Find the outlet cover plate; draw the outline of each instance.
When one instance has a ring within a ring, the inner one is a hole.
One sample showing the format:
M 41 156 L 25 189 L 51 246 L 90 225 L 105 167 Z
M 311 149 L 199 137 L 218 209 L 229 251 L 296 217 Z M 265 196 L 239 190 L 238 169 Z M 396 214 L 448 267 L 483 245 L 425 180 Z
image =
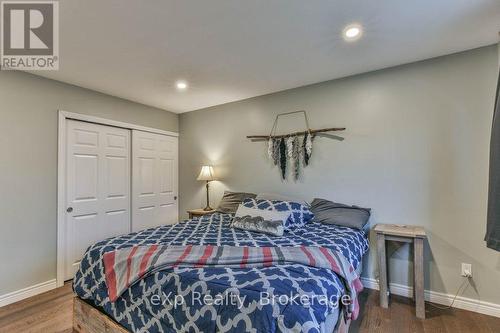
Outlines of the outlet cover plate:
M 467 263 L 462 263 L 461 268 L 461 276 L 466 277 L 472 277 L 472 265 Z

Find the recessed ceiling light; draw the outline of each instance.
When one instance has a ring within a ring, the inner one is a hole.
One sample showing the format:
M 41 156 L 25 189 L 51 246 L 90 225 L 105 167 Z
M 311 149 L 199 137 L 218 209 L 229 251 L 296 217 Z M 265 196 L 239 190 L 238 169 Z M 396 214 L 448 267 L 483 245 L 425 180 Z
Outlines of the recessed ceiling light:
M 360 25 L 356 24 L 353 24 L 346 26 L 343 31 L 343 36 L 346 41 L 353 41 L 357 40 L 361 37 L 362 33 L 362 28 Z
M 176 84 L 176 88 L 179 90 L 183 90 L 187 89 L 188 85 L 187 82 L 183 81 L 177 81 Z

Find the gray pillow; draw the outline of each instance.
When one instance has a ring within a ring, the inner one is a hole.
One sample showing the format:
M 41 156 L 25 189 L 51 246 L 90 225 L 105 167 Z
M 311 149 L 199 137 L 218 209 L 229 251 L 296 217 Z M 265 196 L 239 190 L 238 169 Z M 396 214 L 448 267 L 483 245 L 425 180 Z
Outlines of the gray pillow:
M 255 198 L 257 194 L 250 193 L 225 191 L 222 199 L 217 209 L 217 212 L 230 214 L 234 214 L 239 206 L 245 199 L 250 198 Z
M 312 202 L 310 209 L 314 215 L 314 221 L 322 223 L 339 225 L 340 226 L 344 226 L 362 230 L 368 221 L 372 209 L 336 203 L 328 200 L 315 198 Z

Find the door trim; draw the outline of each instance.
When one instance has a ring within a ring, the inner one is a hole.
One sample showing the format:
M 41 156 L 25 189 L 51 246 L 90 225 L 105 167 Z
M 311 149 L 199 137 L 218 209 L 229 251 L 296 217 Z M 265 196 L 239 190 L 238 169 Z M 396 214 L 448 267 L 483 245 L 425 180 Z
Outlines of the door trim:
M 57 178 L 57 267 L 56 286 L 61 288 L 64 284 L 64 261 L 66 249 L 66 233 L 64 228 L 66 204 L 66 144 L 66 121 L 69 119 L 116 127 L 133 130 L 137 130 L 176 137 L 179 137 L 178 133 L 147 127 L 93 116 L 59 110 L 58 113 L 58 145 Z

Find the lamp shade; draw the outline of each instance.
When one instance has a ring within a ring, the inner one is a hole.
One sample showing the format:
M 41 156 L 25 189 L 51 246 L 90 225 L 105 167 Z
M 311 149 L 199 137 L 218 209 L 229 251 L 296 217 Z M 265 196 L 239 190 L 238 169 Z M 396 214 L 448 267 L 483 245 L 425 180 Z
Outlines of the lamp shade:
M 202 166 L 202 168 L 197 180 L 202 181 L 211 181 L 215 180 L 215 178 L 214 171 L 212 166 Z

